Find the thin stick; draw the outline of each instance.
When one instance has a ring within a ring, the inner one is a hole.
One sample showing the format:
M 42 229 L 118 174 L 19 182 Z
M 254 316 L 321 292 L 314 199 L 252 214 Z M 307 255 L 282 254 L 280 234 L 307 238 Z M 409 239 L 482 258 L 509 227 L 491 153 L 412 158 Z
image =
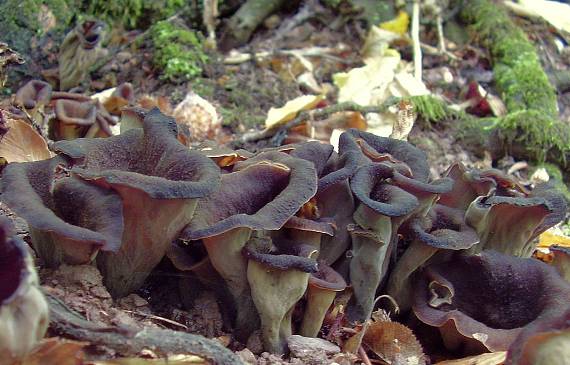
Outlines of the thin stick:
M 362 106 L 353 102 L 346 102 L 319 109 L 300 112 L 296 118 L 277 128 L 266 129 L 259 131 L 244 134 L 241 139 L 241 142 L 252 142 L 271 137 L 277 134 L 283 133 L 307 120 L 317 118 L 326 117 L 337 112 L 350 111 L 360 112 L 361 114 L 374 113 L 380 113 L 385 111 L 397 102 L 397 98 L 390 98 L 382 104 L 378 106 Z
M 420 81 L 422 80 L 422 57 L 419 33 L 419 21 L 420 7 L 419 0 L 414 0 L 413 4 L 412 25 L 411 32 L 413 45 L 414 73 L 415 78 Z
M 150 314 L 148 314 L 140 312 L 128 310 L 123 310 L 124 312 L 129 313 L 143 317 L 149 318 L 155 320 L 161 321 L 172 325 L 177 326 L 186 330 L 188 330 L 187 326 L 172 320 L 162 317 Z
M 370 359 L 366 353 L 366 352 L 362 346 L 360 346 L 358 350 L 358 352 L 361 358 L 362 362 L 366 365 L 372 365 Z
M 329 58 L 344 63 L 350 63 L 350 62 L 334 55 L 341 53 L 345 49 L 342 47 L 308 47 L 310 48 L 298 49 L 288 49 L 269 51 L 265 51 L 254 53 L 235 53 L 225 58 L 223 63 L 231 65 L 244 63 L 254 59 L 260 59 L 278 55 L 292 56 L 319 57 Z

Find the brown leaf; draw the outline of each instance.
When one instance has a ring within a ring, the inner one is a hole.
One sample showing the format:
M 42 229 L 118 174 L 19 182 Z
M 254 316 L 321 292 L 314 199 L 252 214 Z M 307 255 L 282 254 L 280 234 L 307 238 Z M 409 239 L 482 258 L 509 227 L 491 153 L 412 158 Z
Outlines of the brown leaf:
M 23 365 L 84 365 L 84 353 L 82 349 L 89 344 L 85 342 L 78 342 L 54 337 L 52 338 L 44 339 L 20 364 Z
M 6 125 L 8 129 L 7 133 L 2 137 L 0 145 L 0 157 L 5 158 L 9 162 L 28 162 L 42 160 L 50 158 L 51 154 L 48 148 L 46 141 L 29 124 L 21 120 L 5 117 Z
M 363 343 L 378 356 L 383 360 L 390 364 L 414 364 L 421 365 L 425 364 L 425 358 L 422 347 L 411 330 L 407 327 L 397 322 L 383 322 L 376 321 L 369 325 L 363 338 Z

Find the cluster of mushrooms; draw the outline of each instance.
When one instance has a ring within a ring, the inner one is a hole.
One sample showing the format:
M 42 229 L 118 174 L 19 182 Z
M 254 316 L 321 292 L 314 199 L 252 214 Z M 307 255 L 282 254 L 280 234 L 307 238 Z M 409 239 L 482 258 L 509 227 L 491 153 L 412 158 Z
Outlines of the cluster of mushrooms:
M 200 282 L 215 292 L 231 314 L 235 337 L 244 342 L 259 328 L 265 350 L 279 355 L 286 352 L 286 339 L 294 333 L 317 338 L 338 292 L 352 293 L 344 309 L 337 313 L 347 325 L 369 321 L 380 295 L 387 294 L 395 300 L 404 319 L 406 313 L 440 332 L 444 347 L 462 354 L 506 350 L 515 342 L 512 362 L 520 364 L 539 348 L 528 344 L 538 332 L 555 332 L 550 338 L 539 337 L 537 341 L 559 343 L 556 333 L 568 337 L 570 286 L 556 268 L 532 258 L 537 236 L 563 219 L 567 210 L 563 196 L 545 184 L 531 191 L 498 170 L 468 170 L 457 162 L 440 179 L 430 180 L 426 154 L 406 141 L 381 137 L 352 128 L 341 135 L 337 153 L 330 144 L 303 142 L 251 153 L 206 143 L 189 149 L 177 140 L 177 124 L 156 109 L 125 108 L 121 118 L 122 134 L 105 138 L 83 138 L 54 142 L 55 157 L 40 161 L 8 164 L 1 174 L 1 201 L 28 223 L 33 248 L 44 266 L 96 264 L 112 297 L 121 298 L 140 289 L 153 269 L 166 257 L 184 274 L 182 280 Z M 11 299 L 13 281 L 1 281 L 2 305 Z M 6 246 L 2 248 L 0 260 L 7 260 Z

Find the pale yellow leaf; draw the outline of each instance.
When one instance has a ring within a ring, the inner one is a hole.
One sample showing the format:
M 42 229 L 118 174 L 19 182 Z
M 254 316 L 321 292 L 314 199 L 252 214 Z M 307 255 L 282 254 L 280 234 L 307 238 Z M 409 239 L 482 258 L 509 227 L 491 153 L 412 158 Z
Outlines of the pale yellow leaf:
M 287 102 L 282 108 L 271 108 L 268 113 L 265 123 L 266 128 L 270 129 L 294 119 L 300 111 L 313 109 L 317 104 L 325 98 L 323 95 L 303 95 Z
M 449 360 L 441 362 L 436 363 L 436 365 L 499 365 L 503 364 L 506 358 L 507 351 L 503 351 L 501 352 L 489 353 L 485 353 L 480 355 L 467 357 L 465 358 L 454 360 Z

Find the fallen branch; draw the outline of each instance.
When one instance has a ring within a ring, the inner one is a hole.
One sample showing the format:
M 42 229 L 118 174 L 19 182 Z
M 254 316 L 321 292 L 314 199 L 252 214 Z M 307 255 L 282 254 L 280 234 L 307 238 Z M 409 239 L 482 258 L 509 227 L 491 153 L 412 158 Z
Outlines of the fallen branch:
M 390 98 L 382 104 L 378 106 L 362 106 L 353 102 L 346 102 L 318 109 L 302 111 L 292 120 L 278 127 L 244 134 L 241 138 L 240 141 L 244 143 L 249 142 L 254 142 L 258 140 L 269 138 L 276 135 L 280 135 L 292 128 L 300 124 L 306 120 L 327 117 L 334 113 L 348 111 L 360 112 L 361 114 L 374 113 L 382 113 L 397 102 L 397 98 Z
M 226 57 L 223 62 L 225 64 L 239 64 L 247 62 L 254 59 L 260 59 L 280 55 L 291 56 L 322 57 L 329 58 L 339 62 L 350 63 L 340 57 L 334 56 L 346 50 L 344 47 L 308 47 L 310 48 L 284 50 L 264 51 L 256 53 L 233 53 Z
M 50 309 L 50 329 L 59 335 L 79 341 L 85 341 L 91 344 L 111 348 L 123 356 L 135 356 L 145 349 L 151 349 L 160 356 L 165 357 L 172 354 L 193 354 L 209 360 L 216 364 L 224 365 L 239 364 L 244 364 L 242 360 L 218 342 L 199 335 L 165 329 L 146 328 L 140 331 L 133 328 L 112 326 L 106 327 L 86 320 L 81 316 L 67 307 L 64 303 L 50 294 L 45 293 Z

